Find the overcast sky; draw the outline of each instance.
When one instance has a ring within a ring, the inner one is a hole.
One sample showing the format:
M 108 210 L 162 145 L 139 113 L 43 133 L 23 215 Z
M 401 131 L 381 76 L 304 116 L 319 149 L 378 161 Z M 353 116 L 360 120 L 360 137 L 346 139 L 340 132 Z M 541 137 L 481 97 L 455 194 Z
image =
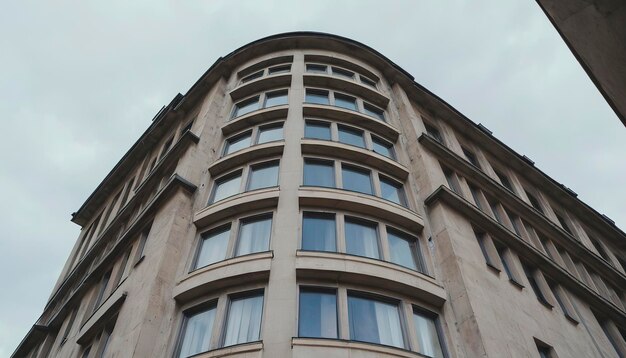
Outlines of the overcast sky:
M 0 357 L 8 357 L 42 312 L 43 307 L 80 230 L 69 218 L 146 128 L 156 112 L 179 92 L 184 93 L 216 59 L 251 41 L 280 32 L 307 30 L 328 32 L 354 39 L 374 48 L 411 73 L 417 81 L 476 122 L 484 124 L 503 142 L 534 160 L 540 169 L 577 192 L 581 199 L 625 228 L 626 131 L 537 5 L 532 0 L 412 1 L 197 1 L 75 1 L 40 2 L 4 0 L 0 17 L 0 117 L 3 138 L 0 142 L 0 324 Z

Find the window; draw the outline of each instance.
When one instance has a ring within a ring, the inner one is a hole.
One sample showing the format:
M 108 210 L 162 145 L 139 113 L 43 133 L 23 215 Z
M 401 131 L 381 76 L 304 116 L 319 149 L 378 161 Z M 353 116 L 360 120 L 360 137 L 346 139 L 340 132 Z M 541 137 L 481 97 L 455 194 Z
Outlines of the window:
M 481 169 L 481 167 L 479 163 L 477 158 L 474 153 L 467 149 L 466 148 L 462 148 L 462 150 L 467 160 L 474 166 L 479 169 Z
M 321 73 L 326 74 L 327 72 L 327 67 L 326 65 L 310 64 L 306 64 L 306 72 L 315 73 Z
M 329 97 L 329 92 L 324 90 L 308 89 L 306 90 L 305 101 L 306 103 L 317 104 L 329 105 L 330 104 Z
M 269 250 L 269 245 L 272 226 L 272 216 L 264 215 L 259 217 L 250 218 L 242 220 L 239 230 L 237 245 L 236 256 L 239 256 Z
M 351 340 L 367 342 L 397 347 L 401 348 L 405 348 L 404 339 L 401 325 L 399 308 L 397 302 L 389 302 L 363 296 L 353 293 L 348 293 L 348 309 L 350 336 Z
M 326 122 L 310 121 L 306 121 L 305 130 L 305 136 L 306 138 L 326 140 L 331 140 L 331 127 L 330 123 Z
M 480 194 L 477 188 L 472 185 L 468 183 L 468 186 L 473 199 L 476 205 L 480 210 L 484 210 L 482 206 L 480 198 Z
M 389 158 L 395 160 L 395 156 L 393 148 L 393 144 L 386 141 L 377 137 L 372 135 L 372 150 L 377 153 Z
M 443 140 L 440 132 L 438 129 L 431 125 L 426 123 L 424 123 L 427 134 L 428 134 L 436 140 L 441 143 L 443 143 Z
M 491 267 L 499 270 L 494 261 L 487 246 L 491 244 L 491 242 L 489 242 L 486 234 L 482 232 L 475 231 L 475 235 L 481 251 L 485 259 L 487 265 Z M 499 257 L 503 262 L 503 255 L 498 252 Z
M 357 168 L 350 166 L 342 165 L 342 178 L 343 180 L 342 185 L 343 189 L 359 192 L 372 195 L 373 194 L 372 181 L 371 183 L 370 171 Z
M 254 190 L 262 188 L 273 187 L 278 185 L 278 173 L 279 165 L 277 161 L 275 161 L 251 166 L 250 177 L 248 183 L 247 190 Z
M 406 206 L 406 201 L 402 185 L 392 180 L 380 176 L 380 180 L 381 196 L 382 198 L 403 206 Z
M 365 114 L 366 114 L 384 122 L 385 121 L 384 112 L 383 110 L 376 107 L 370 104 L 366 103 L 364 103 L 364 110 Z
M 283 133 L 283 122 L 278 124 L 273 124 L 259 127 L 258 135 L 257 144 L 260 144 L 269 142 L 282 140 L 284 138 Z
M 331 161 L 327 161 L 312 159 L 305 159 L 304 166 L 304 185 L 307 186 L 335 187 L 334 163 Z
M 346 251 L 348 254 L 368 257 L 376 259 L 380 259 L 379 249 L 377 228 L 376 224 L 357 219 L 347 218 L 345 220 L 345 231 Z
M 230 303 L 228 309 L 226 321 L 226 328 L 223 346 L 228 346 L 256 341 L 260 339 L 260 333 L 263 304 L 263 292 L 258 293 L 249 293 L 242 296 L 235 296 L 230 298 Z
M 274 106 L 280 105 L 284 105 L 288 103 L 288 94 L 287 90 L 279 90 L 281 91 L 270 92 L 266 94 L 265 103 L 265 104 L 264 108 L 268 108 Z
M 507 250 L 504 246 L 498 245 L 496 245 L 496 250 L 501 262 L 502 266 L 506 273 L 508 277 L 511 281 L 517 282 L 514 275 L 511 267 L 511 263 L 509 261 L 507 256 L 506 255 L 506 250 Z
M 533 208 L 535 208 L 535 209 L 543 214 L 544 214 L 544 212 L 539 202 L 535 196 L 531 194 L 527 191 L 525 191 L 526 194 Z
M 449 169 L 444 167 L 443 170 L 444 175 L 449 186 L 451 190 L 460 195 L 461 195 L 460 182 L 459 184 L 458 179 L 455 173 Z
M 251 131 L 247 132 L 237 136 L 227 139 L 223 154 L 226 155 L 248 147 L 251 145 Z
M 521 233 L 521 229 L 519 225 L 519 220 L 520 220 L 518 216 L 509 212 L 509 211 L 505 209 L 505 211 L 510 220 L 515 233 L 518 237 L 522 237 Z
M 79 307 L 76 307 L 76 308 L 72 310 L 67 321 L 67 323 L 64 329 L 60 345 L 62 345 L 66 342 L 76 317 Z
M 523 270 L 530 285 L 538 300 L 543 304 L 552 307 L 548 301 L 534 275 L 536 270 L 530 268 L 529 266 L 524 263 L 522 263 Z
M 575 320 L 573 315 L 575 314 L 572 307 L 566 292 L 563 288 L 547 277 L 545 277 L 546 282 L 552 293 L 557 303 L 565 316 L 573 320 Z
M 420 248 L 416 238 L 412 238 L 393 230 L 387 229 L 387 236 L 389 245 L 390 261 L 402 266 L 425 273 L 425 266 L 422 257 Z
M 538 353 L 540 358 L 553 358 L 553 354 L 552 353 L 553 349 L 549 346 L 543 343 L 538 341 L 535 338 L 535 341 Z
M 302 236 L 302 250 L 317 251 L 328 251 L 333 252 L 337 251 L 336 240 L 336 230 L 335 215 L 333 214 L 305 212 L 303 215 Z
M 361 83 L 362 83 L 375 89 L 377 88 L 376 83 L 375 81 L 368 78 L 362 75 L 359 75 L 359 76 Z
M 491 201 L 493 202 L 490 202 L 490 206 L 493 213 L 494 217 L 500 224 L 504 225 L 503 222 L 503 218 L 502 220 L 501 214 L 499 210 L 498 204 L 499 203 Z
M 265 70 L 260 70 L 242 78 L 241 82 L 244 83 L 251 81 L 258 78 L 263 77 L 264 71 Z
M 144 257 L 145 249 L 147 241 L 151 228 L 152 223 L 151 223 L 147 225 L 146 226 L 140 235 L 137 251 L 136 255 L 135 256 L 135 263 L 137 263 Z
M 600 242 L 593 238 L 594 237 L 589 236 L 589 238 L 592 244 L 597 251 L 604 260 L 608 263 L 612 265 L 612 263 L 608 255 L 608 254 Z
M 555 212 L 555 214 L 562 228 L 568 233 L 573 236 L 574 236 L 572 231 L 568 224 L 563 217 Z
M 193 125 L 195 118 L 194 119 L 194 120 L 189 121 L 186 125 L 182 127 L 180 132 L 181 134 L 181 135 L 188 131 L 190 131 Z
M 194 270 L 223 260 L 226 258 L 227 248 L 230 235 L 230 224 L 210 231 L 201 235 L 201 239 L 200 246 L 195 263 L 193 267 Z
M 336 290 L 331 289 L 309 288 L 300 288 L 300 294 L 298 324 L 298 337 L 327 338 L 338 338 L 337 305 Z
M 502 185 L 510 191 L 514 193 L 515 192 L 511 183 L 508 177 L 502 173 L 494 169 L 494 171 L 496 175 L 499 179 Z
M 183 324 L 181 331 L 181 337 L 179 341 L 179 358 L 187 357 L 211 350 L 211 339 L 215 318 L 217 301 L 207 307 L 195 312 L 185 313 Z
M 338 134 L 339 142 L 350 145 L 352 145 L 364 148 L 365 144 L 363 131 L 349 127 L 340 125 L 338 128 Z
M 352 80 L 354 80 L 355 75 L 354 72 L 349 71 L 341 68 L 336 67 L 332 66 L 334 67 L 331 67 L 332 71 L 332 74 L 338 76 L 348 78 Z
M 271 67 L 268 69 L 268 75 L 273 75 L 277 74 L 286 73 L 290 72 L 291 68 L 291 65 L 289 64 L 285 65 L 282 65 Z
M 259 109 L 259 102 L 260 96 L 255 96 L 235 104 L 235 108 L 233 113 L 232 118 L 238 117 L 256 110 Z
M 213 191 L 213 195 L 210 203 L 213 203 L 236 194 L 238 193 L 240 188 L 241 182 L 241 170 L 234 173 L 221 178 L 216 180 L 215 187 Z
M 334 96 L 335 98 L 335 106 L 351 110 L 357 111 L 357 103 L 356 98 L 346 95 L 337 93 L 336 92 Z
M 426 356 L 436 358 L 444 358 L 443 345 L 440 335 L 440 330 L 437 315 L 414 307 L 413 310 L 413 321 L 417 335 L 418 344 L 417 351 Z

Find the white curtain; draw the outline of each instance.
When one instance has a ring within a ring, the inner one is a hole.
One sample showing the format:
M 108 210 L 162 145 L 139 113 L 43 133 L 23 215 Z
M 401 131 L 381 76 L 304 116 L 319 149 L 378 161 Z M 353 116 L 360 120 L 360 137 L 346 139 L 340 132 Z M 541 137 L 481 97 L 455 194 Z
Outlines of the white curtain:
M 233 177 L 217 184 L 212 201 L 212 202 L 216 202 L 230 196 L 234 195 L 238 193 L 241 181 L 241 175 Z
M 236 256 L 239 256 L 257 252 L 267 251 L 269 248 L 269 243 L 271 232 L 272 218 L 265 218 L 252 221 L 243 222 L 240 228 L 239 237 Z
M 337 317 L 336 298 L 336 294 L 320 294 L 321 300 L 321 320 L 320 324 L 321 332 L 321 337 L 330 338 L 338 338 L 337 329 Z
M 255 341 L 259 340 L 260 333 L 263 299 L 261 294 L 256 296 L 248 297 L 236 299 L 231 302 L 228 314 L 226 334 L 224 346 L 228 346 L 238 344 Z
M 430 357 L 439 358 L 444 358 L 438 335 L 436 325 L 434 320 L 419 313 L 415 312 L 414 317 L 415 328 L 417 333 L 417 338 L 419 343 L 418 350 L 421 353 Z
M 230 229 L 220 232 L 210 234 L 203 239 L 201 247 L 195 266 L 195 268 L 200 268 L 225 259 L 229 236 L 230 236 Z
M 375 312 L 378 329 L 379 338 L 381 344 L 404 348 L 404 344 L 398 309 L 397 305 L 377 301 L 375 304 Z
M 347 253 L 356 255 L 369 257 L 379 259 L 378 238 L 377 232 L 375 226 L 364 225 L 359 223 L 353 222 L 346 220 L 345 228 L 346 236 Z
M 210 343 L 215 315 L 216 308 L 212 308 L 208 310 L 194 315 L 188 318 L 186 324 L 179 357 L 186 357 L 210 350 Z

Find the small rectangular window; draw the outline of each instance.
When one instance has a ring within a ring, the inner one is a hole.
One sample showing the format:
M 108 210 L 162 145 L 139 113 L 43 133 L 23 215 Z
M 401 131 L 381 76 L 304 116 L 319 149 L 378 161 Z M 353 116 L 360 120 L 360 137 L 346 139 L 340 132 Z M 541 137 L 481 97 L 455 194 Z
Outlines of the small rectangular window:
M 288 91 L 286 90 L 279 90 L 281 91 L 276 91 L 267 93 L 265 99 L 265 103 L 264 108 L 268 108 L 273 106 L 284 105 L 288 104 Z
M 552 349 L 552 348 L 547 345 L 546 345 L 535 340 L 536 345 L 539 356 L 539 358 L 553 358 Z
M 235 104 L 235 108 L 233 113 L 232 118 L 238 117 L 259 109 L 259 96 L 255 96 Z
M 264 73 L 264 70 L 260 70 L 244 77 L 241 79 L 241 83 L 244 83 L 249 82 L 255 79 L 262 77 Z
M 271 67 L 268 69 L 268 74 L 271 75 L 279 74 L 284 73 L 289 73 L 291 69 L 291 65 L 289 64 L 285 65 L 282 65 Z
M 247 188 L 248 191 L 253 190 L 270 187 L 274 187 L 278 185 L 279 164 L 276 160 L 272 162 L 259 164 L 251 166 L 250 175 Z
M 354 128 L 341 125 L 338 125 L 338 136 L 339 142 L 350 145 L 357 146 L 363 148 L 365 147 L 364 135 L 363 131 Z
M 539 284 L 535 278 L 534 275 L 535 270 L 530 268 L 528 265 L 522 262 L 522 267 L 528 281 L 531 287 L 537 298 L 541 303 L 546 305 L 551 306 L 543 292 L 540 287 Z
M 508 177 L 504 174 L 494 169 L 494 171 L 496 175 L 499 179 L 502 185 L 507 189 L 513 193 L 515 192 L 511 183 Z
M 404 340 L 398 304 L 371 298 L 367 298 L 356 294 L 348 293 L 348 307 L 350 338 L 352 340 L 405 348 Z
M 393 230 L 388 229 L 387 233 L 390 255 L 390 261 L 397 264 L 420 272 L 425 273 L 425 267 L 417 239 Z
M 497 269 L 497 265 L 496 264 L 492 258 L 487 247 L 488 244 L 486 234 L 482 232 L 475 231 L 475 235 L 481 251 L 485 259 L 487 265 L 493 268 Z M 503 256 L 499 251 L 498 254 L 501 258 L 501 261 L 504 261 Z
M 335 179 L 334 164 L 332 161 L 328 161 L 312 159 L 306 159 L 304 165 L 304 177 L 303 184 L 306 186 L 335 187 Z
M 216 310 L 216 302 L 200 311 L 189 313 L 185 313 L 179 341 L 179 351 L 178 358 L 184 358 L 189 357 L 212 349 L 211 344 L 211 339 L 215 318 Z
M 473 199 L 476 205 L 480 210 L 484 210 L 481 203 L 480 199 L 480 195 L 478 189 L 472 185 L 468 183 L 469 188 Z
M 331 140 L 331 132 L 330 123 L 326 122 L 314 121 L 308 121 L 307 119 L 305 127 L 305 138 L 327 140 Z
M 441 143 L 443 143 L 442 137 L 440 132 L 438 129 L 431 125 L 426 123 L 424 123 L 426 130 L 427 134 L 428 134 L 436 140 Z
M 241 171 L 239 171 L 234 173 L 218 179 L 215 183 L 212 199 L 209 203 L 214 203 L 221 200 L 236 194 L 239 192 L 241 183 Z
M 521 232 L 519 221 L 520 220 L 518 216 L 509 212 L 510 211 L 506 210 L 505 211 L 510 220 L 515 233 L 518 237 L 522 237 Z
M 453 191 L 457 194 L 461 195 L 460 182 L 459 184 L 458 179 L 455 173 L 451 170 L 445 167 L 443 167 L 443 172 L 449 187 Z
M 426 356 L 436 358 L 444 358 L 443 347 L 443 341 L 440 332 L 439 324 L 437 315 L 414 307 L 413 314 L 413 321 L 417 335 L 418 345 L 417 352 Z
M 608 254 L 600 242 L 593 238 L 594 237 L 589 236 L 589 238 L 592 244 L 602 258 L 608 263 L 612 265 L 612 263 L 608 255 Z
M 342 68 L 332 67 L 332 74 L 338 76 L 348 78 L 353 80 L 355 75 L 354 72 L 343 69 Z
M 481 169 L 481 167 L 477 158 L 475 154 L 471 151 L 465 148 L 462 148 L 462 150 L 467 160 L 474 166 L 479 169 Z
M 370 171 L 345 165 L 342 165 L 342 189 L 349 190 L 372 195 L 373 191 L 370 173 Z
M 335 94 L 335 106 L 347 109 L 356 111 L 357 107 L 356 98 L 347 95 L 336 93 Z
M 378 119 L 384 122 L 385 121 L 384 112 L 383 110 L 376 107 L 368 103 L 364 103 L 364 113 L 368 115 Z
M 258 341 L 260 337 L 260 333 L 263 307 L 263 292 L 255 293 L 237 297 L 231 297 L 227 313 L 225 337 L 223 346 L 230 346 L 232 345 Z
M 543 214 L 544 214 L 544 212 L 539 202 L 535 196 L 531 194 L 527 191 L 525 191 L 526 194 L 532 207 Z
M 382 198 L 403 206 L 407 206 L 405 195 L 402 184 L 396 182 L 390 179 L 380 176 L 380 182 L 381 196 Z
M 393 148 L 393 144 L 377 137 L 372 135 L 372 147 L 373 151 L 389 158 L 395 160 L 395 154 Z
M 359 75 L 359 76 L 361 83 L 362 83 L 375 89 L 377 88 L 376 83 L 376 82 L 362 75 Z
M 380 259 L 378 239 L 377 224 L 366 222 L 362 220 L 350 218 L 345 218 L 345 231 L 346 251 L 348 254 L 373 258 L 376 259 Z
M 283 122 L 278 124 L 272 124 L 260 127 L 257 142 L 257 144 L 260 144 L 269 142 L 282 140 L 284 139 L 283 132 Z
M 301 288 L 300 293 L 298 325 L 298 337 L 325 338 L 335 339 L 338 338 L 337 306 L 336 289 Z
M 329 105 L 330 104 L 329 97 L 329 92 L 324 90 L 308 89 L 306 90 L 305 101 L 306 103 L 315 104 Z
M 230 233 L 230 224 L 229 224 L 203 234 L 201 239 L 197 257 L 193 269 L 197 269 L 223 260 L 226 258 L 226 254 Z
M 111 275 L 112 271 L 110 269 L 108 272 L 104 274 L 100 282 L 97 295 L 95 301 L 94 300 L 93 311 L 95 312 L 103 301 L 105 293 L 106 293 L 108 285 Z
M 272 227 L 272 217 L 267 215 L 263 215 L 257 217 L 245 219 L 241 221 L 237 243 L 236 256 L 240 256 L 260 252 L 268 251 Z
M 496 245 L 496 250 L 501 262 L 501 264 L 507 275 L 510 280 L 514 282 L 517 282 L 512 270 L 511 265 L 506 255 L 506 249 L 505 247 L 500 245 Z
M 302 235 L 302 250 L 315 251 L 321 251 L 336 252 L 336 228 L 335 215 L 333 214 L 307 212 L 303 214 Z
M 251 144 L 251 132 L 250 131 L 227 139 L 226 142 L 223 155 L 227 155 L 245 148 L 248 148 Z
M 568 233 L 573 236 L 574 236 L 572 231 L 568 224 L 562 216 L 556 213 L 555 214 L 562 228 Z
M 326 65 L 312 64 L 306 64 L 306 72 L 314 73 L 318 73 L 327 74 L 327 67 Z

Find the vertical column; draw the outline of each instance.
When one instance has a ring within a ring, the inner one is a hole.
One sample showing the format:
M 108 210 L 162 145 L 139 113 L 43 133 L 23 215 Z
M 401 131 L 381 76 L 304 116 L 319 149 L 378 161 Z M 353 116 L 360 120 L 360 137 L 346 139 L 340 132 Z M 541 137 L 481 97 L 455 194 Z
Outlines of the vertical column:
M 289 92 L 289 112 L 284 127 L 285 146 L 280 165 L 280 193 L 276 217 L 274 222 L 276 226 L 272 243 L 272 249 L 274 253 L 268 286 L 265 295 L 265 309 L 262 336 L 264 347 L 264 357 L 286 357 L 291 356 L 291 338 L 296 335 L 297 297 L 295 262 L 296 257 L 298 230 L 300 223 L 298 196 L 302 172 L 302 161 L 300 140 L 303 136 L 304 124 L 302 113 L 302 106 L 304 95 L 303 83 L 304 57 L 302 53 L 295 53 L 292 68 L 292 83 Z

